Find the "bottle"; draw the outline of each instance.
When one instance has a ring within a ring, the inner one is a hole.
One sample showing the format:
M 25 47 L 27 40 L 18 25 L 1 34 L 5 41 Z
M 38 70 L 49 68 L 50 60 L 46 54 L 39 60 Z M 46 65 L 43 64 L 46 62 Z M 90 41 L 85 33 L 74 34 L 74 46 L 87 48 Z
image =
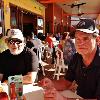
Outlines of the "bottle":
M 13 82 L 11 83 L 10 84 L 10 88 L 9 86 L 10 90 L 10 100 L 17 100 L 16 90 L 15 83 Z
M 19 87 L 18 89 L 17 96 L 18 94 L 17 99 L 19 100 L 23 100 L 23 92 L 22 87 Z
M 6 92 L 0 92 L 0 100 L 9 100 L 9 98 Z

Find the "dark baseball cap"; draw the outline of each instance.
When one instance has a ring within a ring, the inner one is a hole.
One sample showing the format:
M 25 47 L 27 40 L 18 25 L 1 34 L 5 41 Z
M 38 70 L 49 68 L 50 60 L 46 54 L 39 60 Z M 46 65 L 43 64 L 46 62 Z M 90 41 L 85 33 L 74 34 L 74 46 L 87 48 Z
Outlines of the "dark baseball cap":
M 94 20 L 90 19 L 81 19 L 80 21 L 76 26 L 76 32 L 77 30 L 80 31 L 87 33 L 95 33 L 99 34 L 99 31 L 96 27 Z

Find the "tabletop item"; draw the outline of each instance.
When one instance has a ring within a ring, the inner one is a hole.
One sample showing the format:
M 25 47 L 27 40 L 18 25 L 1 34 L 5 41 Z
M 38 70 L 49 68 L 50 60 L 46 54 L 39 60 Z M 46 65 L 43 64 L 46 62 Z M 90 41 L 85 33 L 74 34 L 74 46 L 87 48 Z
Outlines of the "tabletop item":
M 10 99 L 12 100 L 16 100 L 17 96 L 16 91 L 16 87 L 14 82 L 11 82 L 9 86 L 10 92 Z
M 26 100 L 44 100 L 44 91 L 42 87 L 37 86 L 33 86 L 33 84 L 26 84 L 28 85 L 23 85 L 23 95 L 25 96 Z
M 7 94 L 8 95 L 9 95 L 8 90 L 8 84 L 6 83 L 1 83 L 0 88 L 2 88 L 4 93 L 5 91 Z
M 9 100 L 8 91 L 8 85 L 5 83 L 1 83 L 1 80 L 0 82 L 0 100 Z
M 23 86 L 22 79 L 22 75 L 14 75 L 16 76 L 12 76 L 8 77 L 8 83 L 9 91 L 9 95 L 11 100 L 23 100 Z
M 0 92 L 0 100 L 9 100 L 9 98 L 6 92 Z

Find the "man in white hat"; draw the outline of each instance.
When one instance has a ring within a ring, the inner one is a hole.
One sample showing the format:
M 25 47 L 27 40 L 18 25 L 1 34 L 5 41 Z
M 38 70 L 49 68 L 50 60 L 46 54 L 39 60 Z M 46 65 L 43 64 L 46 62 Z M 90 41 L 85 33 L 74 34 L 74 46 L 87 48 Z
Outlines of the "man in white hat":
M 39 66 L 37 57 L 35 53 L 29 49 L 25 47 L 24 37 L 23 36 L 22 32 L 18 29 L 10 29 L 7 34 L 6 42 L 8 47 L 8 49 L 2 53 L 0 55 L 0 79 L 2 82 L 8 79 L 9 76 L 18 75 L 23 75 L 23 83 L 34 83 L 34 82 L 36 78 L 38 66 Z

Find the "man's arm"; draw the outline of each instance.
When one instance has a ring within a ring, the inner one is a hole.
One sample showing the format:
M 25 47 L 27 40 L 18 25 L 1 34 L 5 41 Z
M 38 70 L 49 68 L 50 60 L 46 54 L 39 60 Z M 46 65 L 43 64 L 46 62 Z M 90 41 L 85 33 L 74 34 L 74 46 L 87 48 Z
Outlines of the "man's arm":
M 39 85 L 46 89 L 50 89 L 50 88 L 54 87 L 56 90 L 61 91 L 68 89 L 69 89 L 69 88 L 72 84 L 73 83 L 64 79 L 56 80 L 51 81 L 50 79 L 46 78 L 45 78 L 41 80 L 38 85 Z
M 72 84 L 73 83 L 69 81 L 64 79 L 63 77 L 62 79 L 54 81 L 53 80 L 54 86 L 58 91 L 60 91 L 64 90 L 69 89 Z
M 29 59 L 26 58 L 26 62 L 28 60 L 28 62 L 27 62 L 27 67 L 30 67 L 30 70 L 28 70 L 28 73 L 26 75 L 23 76 L 23 82 L 24 84 L 28 84 L 28 83 L 34 83 L 37 76 L 38 68 L 39 67 L 39 62 L 38 62 L 38 59 L 35 52 L 33 51 L 32 50 L 30 51 L 31 52 L 31 55 L 27 57 L 29 57 Z M 29 69 L 29 68 L 28 68 Z
M 34 83 L 37 76 L 37 72 L 28 72 L 26 76 L 25 74 L 23 77 L 23 83 L 26 84 L 30 83 Z
M 44 90 L 44 100 L 67 100 L 67 98 L 63 96 L 54 88 L 49 88 L 51 89 Z

